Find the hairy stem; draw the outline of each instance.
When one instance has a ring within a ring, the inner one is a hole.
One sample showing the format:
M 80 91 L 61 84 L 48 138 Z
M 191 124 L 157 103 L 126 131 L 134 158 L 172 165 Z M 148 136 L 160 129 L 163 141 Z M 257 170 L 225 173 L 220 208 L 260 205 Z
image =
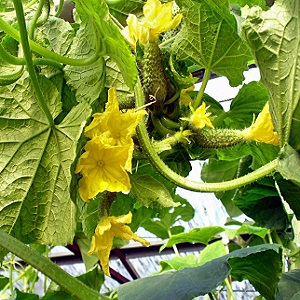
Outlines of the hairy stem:
M 38 101 L 40 106 L 44 112 L 51 127 L 54 127 L 54 121 L 47 105 L 43 94 L 40 88 L 33 64 L 32 58 L 32 54 L 30 50 L 24 15 L 22 4 L 20 0 L 13 0 L 14 5 L 18 21 L 20 33 L 20 38 L 24 55 L 26 62 L 27 69 L 30 76 L 33 87 Z
M 229 190 L 237 188 L 246 185 L 255 181 L 275 171 L 278 165 L 278 158 L 272 161 L 260 168 L 250 173 L 238 178 L 228 181 L 216 183 L 205 183 L 193 181 L 179 175 L 172 170 L 164 163 L 156 152 L 148 135 L 147 129 L 144 120 L 142 119 L 139 124 L 137 128 L 137 133 L 141 146 L 149 161 L 158 172 L 166 178 L 172 182 L 180 187 L 193 191 L 208 192 L 217 192 Z M 142 87 L 139 80 L 134 88 L 136 100 L 136 107 L 139 108 L 144 106 L 144 97 Z
M 205 89 L 209 80 L 210 76 L 210 72 L 207 70 L 205 70 L 204 76 L 202 82 L 202 83 L 198 92 L 195 100 L 193 104 L 193 108 L 196 109 L 198 108 L 203 97 Z
M 29 43 L 31 50 L 39 54 L 44 57 L 52 60 L 66 65 L 77 66 L 84 66 L 89 65 L 93 63 L 98 60 L 100 56 L 104 53 L 97 52 L 92 56 L 88 58 L 80 59 L 75 59 L 63 56 L 62 56 L 47 49 L 43 47 L 31 40 L 29 40 Z M 21 40 L 20 33 L 0 17 L 0 29 L 1 29 L 6 33 L 16 40 L 20 42 Z
M 4 232 L 5 231 L 0 230 L 0 246 L 8 251 L 13 253 L 17 256 L 23 260 L 28 264 L 40 271 L 59 285 L 66 291 L 72 295 L 76 296 L 79 299 L 85 300 L 87 299 L 91 300 L 106 299 L 110 299 L 106 297 L 93 290 L 77 279 L 71 276 L 50 260 L 31 248 L 27 246 L 15 238 Z

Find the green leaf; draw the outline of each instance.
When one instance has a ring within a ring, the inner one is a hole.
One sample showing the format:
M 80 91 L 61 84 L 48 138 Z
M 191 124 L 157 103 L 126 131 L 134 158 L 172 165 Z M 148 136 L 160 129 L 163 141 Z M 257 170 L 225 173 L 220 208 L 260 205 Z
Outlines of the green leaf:
M 55 18 L 57 17 L 50 16 L 47 20 L 41 27 L 36 29 L 40 30 L 44 34 L 40 38 L 44 40 L 40 41 L 48 45 L 48 49 L 53 51 L 61 55 L 65 55 L 68 51 L 73 41 L 75 34 L 73 29 L 70 23 L 60 18 Z M 39 38 L 36 33 L 35 34 L 35 39 Z
M 5 277 L 1 275 L 0 276 L 0 290 L 4 290 L 3 289 L 9 282 L 9 278 Z
M 235 198 L 234 202 L 244 213 L 255 221 L 256 226 L 279 230 L 285 230 L 289 224 L 289 220 L 287 215 L 282 204 L 281 199 L 275 186 L 273 178 L 267 177 L 257 182 L 245 187 L 244 189 L 239 189 L 239 192 Z
M 218 234 L 224 231 L 223 227 L 217 226 L 207 226 L 209 227 L 199 228 L 195 228 L 188 232 L 178 234 L 171 237 L 169 239 L 162 247 L 161 245 L 160 251 L 161 251 L 167 247 L 171 247 L 176 244 L 181 243 L 187 242 L 192 243 L 199 243 L 207 245 L 209 241 L 210 241 Z
M 232 100 L 229 111 L 225 113 L 225 117 L 221 116 L 225 119 L 226 124 L 235 129 L 243 129 L 251 125 L 253 121 L 253 116 L 258 114 L 261 111 L 268 99 L 268 93 L 265 87 L 259 82 L 255 82 L 253 81 L 248 84 L 244 84 L 235 98 Z
M 276 295 L 276 300 L 295 300 L 299 299 L 300 295 L 300 270 L 293 270 L 286 273 L 283 273 L 278 285 L 278 292 Z
M 174 226 L 177 221 L 181 220 L 186 222 L 190 220 L 194 217 L 194 209 L 188 201 L 181 197 L 175 194 L 174 200 L 177 202 L 182 204 L 181 205 L 170 209 L 164 209 L 160 215 L 156 215 L 154 220 L 149 218 L 144 221 L 142 225 L 146 230 L 154 234 L 158 237 L 162 239 L 169 238 L 170 234 L 174 235 L 184 231 L 184 228 L 181 226 Z
M 237 32 L 237 26 L 234 16 L 230 13 L 228 1 L 220 0 L 215 1 L 213 0 L 198 1 L 188 0 L 180 0 L 176 2 L 182 10 L 184 21 L 182 29 L 176 37 L 172 47 L 174 52 L 179 60 L 191 59 L 197 64 L 204 68 L 209 72 L 212 71 L 220 75 L 226 76 L 232 86 L 236 86 L 242 83 L 243 79 L 243 72 L 249 59 L 251 59 L 248 49 L 242 41 Z
M 244 14 L 246 18 L 243 24 L 243 31 L 247 41 L 253 52 L 260 70 L 262 81 L 268 89 L 270 97 L 270 109 L 275 129 L 278 133 L 282 145 L 288 142 L 291 135 L 291 145 L 296 148 L 300 147 L 299 126 L 299 115 L 300 79 L 299 54 L 299 32 L 300 24 L 299 20 L 300 12 L 300 6 L 298 1 L 290 0 L 277 0 L 267 12 L 258 7 L 244 9 Z M 291 119 L 295 110 L 294 120 Z
M 101 271 L 99 267 L 100 266 L 95 266 L 93 269 L 81 275 L 76 277 L 78 279 L 85 284 L 91 288 L 97 291 L 99 291 L 104 281 L 104 275 Z M 43 300 L 77 300 L 78 298 L 64 291 L 59 285 L 52 281 L 45 295 L 42 299 Z
M 90 238 L 94 235 L 96 226 L 100 220 L 99 211 L 99 203 L 101 200 L 101 196 L 98 196 L 93 199 L 87 204 L 85 204 L 83 209 L 82 224 L 82 228 L 85 235 Z
M 0 172 L 1 176 L 0 191 L 0 228 L 10 233 L 26 243 L 38 243 L 56 245 L 60 245 L 72 242 L 75 230 L 75 206 L 70 197 L 71 167 L 76 156 L 76 145 L 86 121 L 90 113 L 89 106 L 85 103 L 75 106 L 60 124 L 52 128 L 48 124 L 46 117 L 36 101 L 35 95 L 28 76 L 25 76 L 14 85 L 0 88 L 0 141 L 1 149 Z M 44 78 L 41 86 L 51 112 L 56 116 L 60 106 L 60 102 L 54 87 L 48 79 Z
M 227 251 L 225 246 L 221 240 L 214 242 L 206 246 L 200 253 L 197 266 L 201 266 L 208 262 L 213 260 L 214 259 L 221 257 L 227 254 Z
M 146 278 L 136 280 L 132 282 L 124 284 L 116 289 L 120 300 L 134 299 L 136 300 L 149 299 L 147 300 L 165 299 L 184 300 L 207 294 L 219 286 L 227 277 L 232 269 L 233 274 L 239 275 L 239 271 L 235 269 L 241 260 L 243 262 L 245 274 L 252 278 L 248 278 L 261 294 L 268 299 L 273 299 L 282 269 L 282 251 L 279 245 L 261 245 L 235 251 L 207 263 L 202 266 L 193 268 L 187 268 L 167 274 L 163 274 Z M 263 270 L 258 262 L 262 262 L 264 267 Z M 268 285 L 268 289 L 264 288 Z
M 220 182 L 230 180 L 236 178 L 238 170 L 240 164 L 240 160 L 221 161 L 219 160 L 211 159 L 203 165 L 201 172 L 201 177 L 203 181 L 208 182 Z M 237 216 L 241 214 L 241 212 L 234 203 L 233 200 L 236 190 L 221 192 L 215 193 L 216 197 L 221 200 L 227 212 L 231 216 Z M 231 157 L 234 159 L 234 156 Z M 242 153 L 241 151 L 238 153 Z M 240 149 L 240 147 L 237 148 Z
M 132 188 L 131 187 L 130 196 L 136 199 L 143 205 L 147 207 L 151 207 L 155 208 L 156 207 L 160 208 L 165 207 L 175 207 L 181 204 L 174 202 L 172 196 L 164 185 L 155 179 L 148 175 L 142 175 L 134 174 L 130 176 Z
M 233 276 L 233 280 L 237 280 L 241 281 L 247 278 L 257 291 L 263 296 L 268 299 L 275 299 L 275 295 L 280 277 L 281 273 L 280 267 L 282 267 L 282 263 L 280 260 L 281 255 L 280 254 L 281 251 L 270 251 L 262 252 L 258 251 L 257 253 L 250 255 L 246 257 L 236 257 L 234 256 L 228 259 L 228 263 L 231 268 L 231 275 Z
M 92 18 L 95 23 L 97 27 L 97 31 L 101 34 L 96 36 L 98 37 L 98 42 L 103 43 L 103 50 L 105 49 L 106 54 L 112 58 L 117 64 L 123 76 L 125 82 L 132 90 L 134 86 L 137 79 L 138 74 L 136 66 L 135 58 L 130 49 L 125 39 L 121 34 L 120 31 L 112 21 L 109 15 L 109 10 L 104 0 L 92 0 L 88 1 L 82 0 L 77 0 L 73 2 L 75 2 L 77 11 L 83 19 Z
M 182 256 L 176 256 L 170 259 L 171 260 L 163 261 L 165 260 L 160 261 L 160 271 L 158 272 L 162 273 L 166 271 L 175 270 L 179 270 L 190 267 L 193 267 L 197 266 L 197 259 L 195 255 L 191 254 L 190 255 Z
M 265 237 L 270 231 L 269 229 L 263 228 L 261 227 L 244 224 L 235 232 L 235 235 L 244 234 L 242 233 L 247 233 L 252 235 L 256 235 L 264 239 Z
M 300 187 L 296 185 L 289 181 L 287 181 L 283 179 L 280 179 L 276 181 L 280 190 L 280 193 L 283 198 L 289 205 L 298 220 L 300 220 L 300 207 L 299 203 L 300 193 Z
M 299 186 L 300 186 L 300 177 L 299 173 L 300 167 L 300 157 L 298 153 L 290 146 L 289 145 L 285 145 L 280 154 L 279 164 L 277 170 L 286 180 L 290 180 L 291 181 L 295 184 Z
M 77 243 L 80 249 L 81 255 L 82 255 L 82 259 L 85 265 L 86 270 L 91 270 L 99 260 L 97 254 L 93 254 L 89 255 L 86 253 L 89 251 L 90 247 L 91 239 L 87 238 L 83 235 L 79 235 L 78 237 L 75 237 Z
M 105 77 L 105 65 L 103 57 L 101 57 L 95 62 L 85 66 L 73 66 L 67 65 L 64 69 L 65 78 L 67 83 L 75 92 L 76 98 L 78 102 L 86 101 L 89 103 L 93 103 L 99 96 L 104 87 Z M 88 58 L 95 54 L 99 37 L 97 26 L 93 19 L 90 18 L 83 22 L 77 32 L 72 45 L 68 54 L 73 58 Z
M 26 293 L 22 292 L 17 289 L 15 291 L 15 295 L 11 296 L 14 297 L 9 299 L 18 300 L 38 300 L 39 298 L 40 297 L 36 294 L 30 293 Z

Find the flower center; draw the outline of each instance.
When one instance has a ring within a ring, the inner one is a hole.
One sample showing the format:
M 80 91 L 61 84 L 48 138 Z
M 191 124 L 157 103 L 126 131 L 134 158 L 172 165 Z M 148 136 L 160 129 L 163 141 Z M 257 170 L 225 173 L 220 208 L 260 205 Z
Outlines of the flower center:
M 100 167 L 100 168 L 104 166 L 104 161 L 102 160 L 98 160 L 97 162 L 97 166 Z

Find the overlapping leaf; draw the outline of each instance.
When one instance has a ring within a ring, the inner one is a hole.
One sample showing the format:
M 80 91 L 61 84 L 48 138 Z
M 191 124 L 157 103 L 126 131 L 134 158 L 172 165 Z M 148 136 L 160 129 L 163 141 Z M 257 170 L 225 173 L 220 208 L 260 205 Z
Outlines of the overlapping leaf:
M 86 101 L 93 103 L 98 98 L 104 86 L 105 78 L 104 76 L 105 72 L 105 66 L 103 57 L 100 57 L 95 63 L 82 66 L 73 66 L 67 65 L 64 69 L 66 81 L 69 86 L 75 91 L 77 102 Z M 88 58 L 95 54 L 97 47 L 96 43 L 99 43 L 100 36 L 97 29 L 95 21 L 91 18 L 89 18 L 81 24 L 80 28 L 77 32 L 70 50 L 68 54 L 74 58 Z
M 0 228 L 14 235 L 21 240 L 27 243 L 31 242 L 51 244 L 64 244 L 72 241 L 75 229 L 75 207 L 70 197 L 71 166 L 76 155 L 76 144 L 90 111 L 87 105 L 83 103 L 74 108 L 58 126 L 50 127 L 44 113 L 37 103 L 29 77 L 25 76 L 14 85 L 0 88 L 0 145 L 2 154 L 0 160 Z M 44 78 L 41 86 L 51 112 L 54 118 L 60 111 L 60 97 L 54 85 L 48 80 Z
M 244 11 L 246 18 L 243 26 L 243 30 L 246 38 L 254 53 L 261 72 L 262 80 L 268 89 L 270 97 L 270 108 L 275 128 L 278 133 L 281 140 L 281 146 L 290 140 L 290 144 L 296 148 L 299 148 L 300 144 L 299 128 L 300 124 L 300 110 L 299 106 L 300 86 L 300 54 L 299 50 L 300 14 L 300 5 L 299 1 L 289 0 L 277 0 L 270 10 L 264 11 L 258 7 L 254 7 Z
M 238 35 L 236 22 L 234 16 L 230 14 L 228 1 L 220 0 L 207 0 L 203 1 L 197 0 L 180 0 L 176 2 L 182 10 L 184 18 L 184 23 L 182 29 L 176 37 L 173 46 L 173 50 L 178 60 L 190 59 L 199 65 L 203 67 L 208 71 L 212 71 L 218 74 L 226 76 L 229 80 L 232 86 L 238 86 L 243 80 L 243 72 L 246 68 L 246 64 L 250 58 L 249 51 L 247 47 Z
M 73 2 L 75 2 L 77 11 L 83 19 L 91 18 L 95 23 L 97 27 L 97 31 L 98 35 L 95 36 L 94 39 L 99 38 L 95 41 L 100 44 L 101 49 L 116 62 L 121 72 L 125 82 L 132 90 L 137 78 L 137 70 L 135 60 L 135 58 L 131 52 L 130 49 L 125 40 L 122 36 L 119 29 L 115 25 L 110 18 L 108 8 L 104 0 L 91 0 L 87 1 L 83 0 L 77 0 Z
M 199 267 L 191 268 L 187 268 L 172 273 L 159 275 L 136 280 L 130 283 L 124 284 L 117 289 L 120 300 L 134 299 L 139 300 L 146 299 L 150 300 L 163 299 L 168 299 L 181 300 L 192 299 L 197 296 L 207 294 L 219 286 L 231 272 L 240 279 L 247 277 L 255 288 L 267 299 L 274 299 L 276 288 L 280 278 L 282 263 L 281 250 L 278 245 L 262 245 L 235 251 L 229 254 L 213 260 Z M 243 277 L 239 269 L 241 264 L 243 267 Z M 263 269 L 260 264 L 264 264 Z

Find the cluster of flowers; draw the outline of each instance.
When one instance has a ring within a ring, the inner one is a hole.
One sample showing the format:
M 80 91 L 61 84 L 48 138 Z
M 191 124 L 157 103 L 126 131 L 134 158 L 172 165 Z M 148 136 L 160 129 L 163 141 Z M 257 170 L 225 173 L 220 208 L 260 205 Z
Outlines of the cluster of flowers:
M 134 143 L 132 139 L 136 127 L 142 117 L 147 113 L 143 110 L 137 111 L 133 109 L 125 111 L 124 113 L 119 110 L 119 104 L 117 98 L 116 88 L 111 88 L 108 92 L 108 100 L 104 113 L 97 113 L 93 115 L 93 120 L 90 125 L 85 128 L 84 134 L 90 139 L 85 146 L 85 151 L 79 159 L 75 172 L 83 174 L 79 182 L 79 192 L 82 199 L 87 202 L 99 193 L 104 191 L 117 192 L 125 192 L 129 191 L 131 187 L 129 177 L 127 172 L 131 172 L 132 156 L 134 148 Z
M 85 151 L 79 159 L 75 172 L 83 174 L 79 182 L 79 192 L 82 199 L 87 202 L 101 192 L 106 191 L 114 192 L 129 191 L 131 187 L 129 177 L 127 172 L 131 172 L 131 167 L 134 144 L 132 136 L 139 121 L 146 112 L 144 110 L 136 111 L 132 109 L 123 113 L 119 109 L 116 88 L 111 88 L 108 92 L 108 100 L 104 113 L 97 113 L 93 115 L 93 120 L 90 125 L 85 128 L 84 134 L 91 139 L 86 144 Z M 88 254 L 97 253 L 104 273 L 109 277 L 109 257 L 113 242 L 115 236 L 127 240 L 132 239 L 146 246 L 150 246 L 150 243 L 134 234 L 126 224 L 131 222 L 132 215 L 131 212 L 129 214 L 120 216 L 103 216 L 97 225 L 94 236 L 93 236 Z
M 245 141 L 252 141 L 270 144 L 277 146 L 279 145 L 279 140 L 278 133 L 274 131 L 274 127 L 269 110 L 269 102 L 267 102 L 262 110 L 257 117 L 253 122 L 250 127 L 246 128 L 240 132 Z M 184 118 L 193 123 L 195 127 L 201 129 L 207 126 L 212 128 L 214 127 L 209 117 L 210 117 L 211 113 L 207 112 L 207 108 L 204 101 L 195 111 L 191 104 L 193 100 L 189 97 L 185 90 L 182 94 L 185 103 L 189 104 L 192 112 L 190 118 Z
M 132 47 L 135 49 L 137 41 L 145 45 L 148 42 L 155 42 L 158 38 L 160 34 L 174 28 L 180 24 L 182 18 L 182 14 L 177 14 L 173 19 L 172 14 L 173 1 L 163 4 L 158 0 L 147 0 L 147 1 L 143 8 L 144 19 L 138 20 L 136 16 L 132 14 L 129 14 L 127 21 L 128 26 L 123 30 L 123 34 L 126 38 Z

